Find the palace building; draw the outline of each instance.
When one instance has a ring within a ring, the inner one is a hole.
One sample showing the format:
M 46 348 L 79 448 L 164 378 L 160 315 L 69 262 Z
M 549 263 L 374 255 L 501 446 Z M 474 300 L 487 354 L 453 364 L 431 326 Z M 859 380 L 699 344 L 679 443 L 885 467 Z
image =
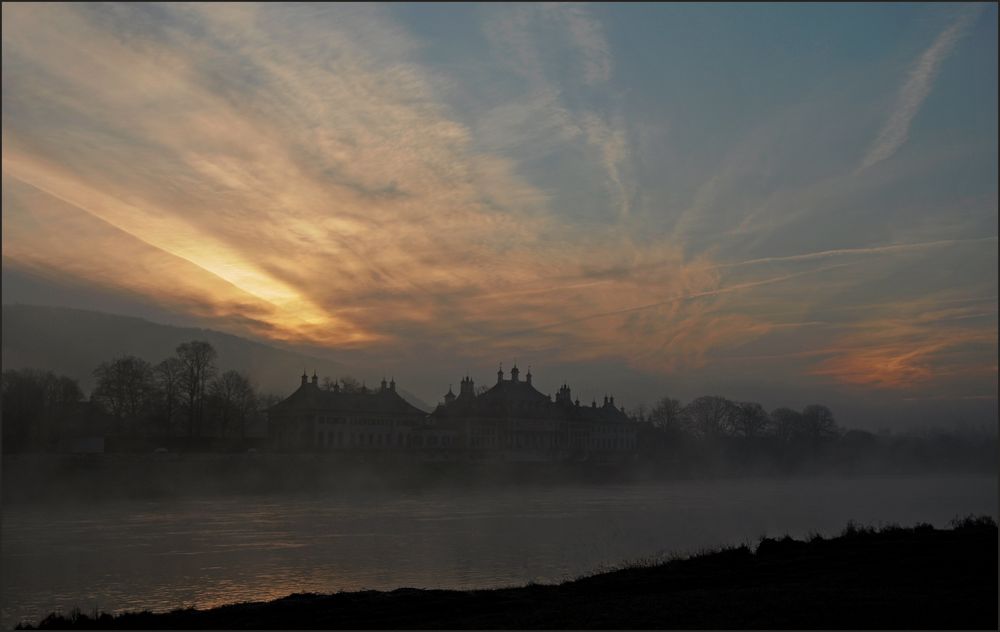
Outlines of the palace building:
M 403 447 L 412 441 L 412 433 L 425 422 L 427 414 L 409 403 L 397 394 L 395 380 L 388 382 L 383 379 L 378 390 L 362 387 L 359 391 L 345 392 L 335 383 L 330 390 L 320 388 L 316 374 L 309 382 L 307 375 L 302 374 L 300 387 L 287 398 L 268 410 L 269 437 L 275 448 L 287 450 L 379 450 Z
M 451 430 L 473 459 L 532 460 L 606 460 L 633 453 L 636 447 L 637 425 L 629 419 L 623 408 L 616 408 L 613 397 L 606 397 L 600 406 L 595 400 L 589 405 L 581 405 L 578 399 L 573 401 L 570 388 L 565 384 L 561 386 L 554 399 L 534 388 L 530 368 L 522 381 L 516 364 L 510 372 L 510 379 L 505 379 L 502 369 L 498 370 L 496 383 L 484 392 L 476 394 L 473 380 L 468 376 L 462 379 L 457 397 L 450 389 L 431 416 L 435 427 Z
M 433 412 L 427 414 L 408 403 L 396 391 L 395 381 L 382 381 L 380 389 L 343 392 L 336 384 L 329 390 L 321 389 L 315 374 L 310 382 L 304 374 L 300 386 L 293 394 L 268 411 L 269 431 L 274 447 L 280 450 L 303 450 L 363 454 L 404 454 L 427 460 L 546 461 L 608 461 L 625 459 L 635 454 L 638 426 L 610 396 L 583 406 L 564 383 L 553 398 L 535 389 L 530 368 L 522 381 L 516 364 L 506 380 L 501 367 L 494 385 L 478 393 L 471 377 L 462 378 L 457 396 L 451 388 Z

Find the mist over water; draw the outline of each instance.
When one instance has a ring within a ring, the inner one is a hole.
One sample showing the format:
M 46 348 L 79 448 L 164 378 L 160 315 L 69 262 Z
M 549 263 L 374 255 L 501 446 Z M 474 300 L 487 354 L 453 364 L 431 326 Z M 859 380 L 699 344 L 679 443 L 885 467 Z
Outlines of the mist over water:
M 89 505 L 33 504 L 4 506 L 2 533 L 2 626 L 8 629 L 21 620 L 37 621 L 52 611 L 167 609 L 277 598 L 295 592 L 328 592 L 405 587 L 438 588 L 478 588 L 560 581 L 629 561 L 723 545 L 754 544 L 760 535 L 836 535 L 849 519 L 869 524 L 926 522 L 944 528 L 953 517 L 974 514 L 998 515 L 996 476 L 833 478 L 739 479 L 600 485 L 531 486 L 483 489 L 443 489 L 257 497 L 231 496 L 204 499 L 108 501 Z

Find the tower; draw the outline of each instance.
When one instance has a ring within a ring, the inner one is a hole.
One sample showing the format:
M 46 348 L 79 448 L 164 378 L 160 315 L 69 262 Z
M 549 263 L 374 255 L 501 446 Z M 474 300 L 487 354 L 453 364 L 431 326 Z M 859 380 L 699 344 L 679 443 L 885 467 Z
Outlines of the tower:
M 467 375 L 461 382 L 460 387 L 460 396 L 475 396 L 474 383 L 472 379 Z

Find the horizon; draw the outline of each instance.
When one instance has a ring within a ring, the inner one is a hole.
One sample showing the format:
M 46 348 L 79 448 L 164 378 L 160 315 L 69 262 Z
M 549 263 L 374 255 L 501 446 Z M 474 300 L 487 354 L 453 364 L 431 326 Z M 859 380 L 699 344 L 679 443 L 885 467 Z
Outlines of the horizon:
M 213 330 L 342 363 L 347 373 L 366 380 L 391 371 L 400 385 L 432 406 L 464 374 L 490 377 L 499 362 L 531 366 L 543 393 L 566 381 L 588 401 L 610 391 L 630 410 L 668 395 L 684 401 L 712 393 L 773 407 L 826 403 L 845 427 L 909 429 L 936 422 L 995 425 L 997 410 L 997 6 L 977 4 L 730 6 L 656 5 L 3 5 L 3 303 L 46 303 Z

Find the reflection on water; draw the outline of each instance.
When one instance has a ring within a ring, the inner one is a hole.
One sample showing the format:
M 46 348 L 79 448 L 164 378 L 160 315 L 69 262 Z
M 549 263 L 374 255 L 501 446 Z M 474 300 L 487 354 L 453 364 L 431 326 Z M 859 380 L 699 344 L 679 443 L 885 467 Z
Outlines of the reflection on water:
M 413 494 L 383 492 L 360 497 L 232 498 L 160 502 L 128 501 L 88 506 L 4 506 L 2 530 L 2 626 L 8 629 L 20 620 L 37 620 L 52 610 L 158 610 L 277 598 L 291 593 L 414 587 L 468 588 L 559 581 L 629 560 L 726 544 L 753 543 L 761 534 L 837 534 L 849 519 L 871 524 L 928 522 L 941 527 L 958 514 L 997 514 L 995 477 L 959 478 L 883 478 L 675 482 L 611 486 L 528 488 L 472 491 L 436 490 Z

